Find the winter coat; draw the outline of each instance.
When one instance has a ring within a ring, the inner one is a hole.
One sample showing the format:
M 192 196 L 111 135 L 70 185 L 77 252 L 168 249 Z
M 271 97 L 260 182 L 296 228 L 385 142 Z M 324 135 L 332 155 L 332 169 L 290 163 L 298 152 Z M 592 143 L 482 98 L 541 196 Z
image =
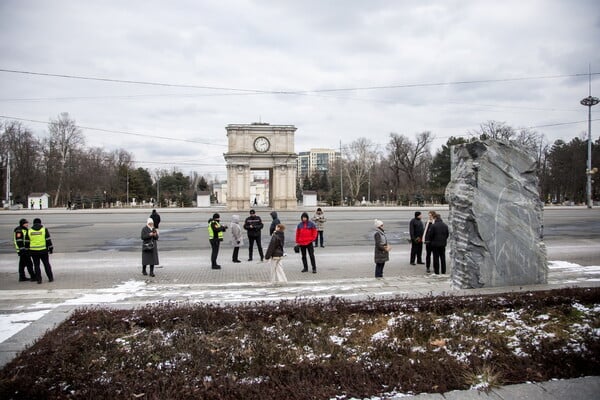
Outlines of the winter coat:
M 272 235 L 275 230 L 276 226 L 277 225 L 281 223 L 278 217 L 278 216 L 277 212 L 274 211 L 270 213 L 272 220 L 269 230 L 269 234 Z
M 315 213 L 312 218 L 312 221 L 316 224 L 318 232 L 319 231 L 323 231 L 324 229 L 324 223 L 326 222 L 326 218 L 324 214 L 322 213 Z
M 239 224 L 239 216 L 237 215 L 233 215 L 232 217 L 231 228 L 231 243 L 233 247 L 238 247 L 243 246 L 244 242 L 243 244 L 242 230 Z
M 159 229 L 159 225 L 161 221 L 161 218 L 159 214 L 155 210 L 151 213 L 150 218 L 153 220 L 155 229 Z
M 145 227 L 141 230 L 141 241 L 146 242 L 153 241 L 154 247 L 152 251 L 142 251 L 142 265 L 159 265 L 158 248 L 157 239 L 158 241 L 158 236 L 153 237 L 149 236 L 152 230 L 147 226 L 143 226 Z
M 34 254 L 47 253 L 52 254 L 53 250 L 53 244 L 48 229 L 41 224 L 34 224 L 27 232 L 29 237 L 30 245 L 30 252 Z M 40 235 L 42 228 L 44 228 L 45 242 L 45 249 L 37 250 L 33 249 L 31 245 L 32 241 L 32 237 L 36 235 Z
M 267 250 L 265 254 L 265 259 L 269 259 L 275 257 L 283 257 L 284 251 L 284 243 L 285 241 L 284 236 L 284 232 L 280 231 L 277 231 L 273 233 Z
M 447 225 L 440 219 L 436 219 L 434 223 L 429 227 L 428 231 L 427 240 L 430 244 L 431 247 L 446 247 L 449 234 L 449 229 Z
M 251 215 L 245 219 L 244 228 L 247 232 L 248 238 L 259 238 L 261 235 L 261 231 L 263 228 L 263 224 L 261 219 L 258 215 L 254 214 L 255 215 Z
M 409 230 L 411 242 L 416 243 L 421 242 L 424 231 L 424 227 L 423 224 L 421 220 L 415 217 L 409 223 Z
M 389 251 L 387 250 L 388 246 L 387 238 L 383 229 L 377 227 L 374 234 L 375 245 L 374 250 L 374 261 L 376 264 L 380 263 L 384 263 L 389 260 Z
M 316 238 L 318 234 L 317 227 L 312 221 L 308 220 L 308 214 L 303 212 L 302 217 L 306 217 L 307 220 L 305 222 L 304 220 L 297 225 L 296 232 L 296 238 L 295 242 L 299 245 L 306 246 L 312 243 Z

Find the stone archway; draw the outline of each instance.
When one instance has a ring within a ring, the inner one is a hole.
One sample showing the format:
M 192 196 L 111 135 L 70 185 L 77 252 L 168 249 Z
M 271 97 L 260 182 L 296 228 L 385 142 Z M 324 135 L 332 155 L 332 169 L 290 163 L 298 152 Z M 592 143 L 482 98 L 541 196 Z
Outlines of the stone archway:
M 290 125 L 271 125 L 267 123 L 253 123 L 251 124 L 231 124 L 226 127 L 228 140 L 228 151 L 224 156 L 227 166 L 228 185 L 227 192 L 227 206 L 229 210 L 236 211 L 247 210 L 251 209 L 250 186 L 253 170 L 266 170 L 269 174 L 269 206 L 277 210 L 289 209 L 295 209 L 297 205 L 296 192 L 296 183 L 297 155 L 294 151 L 294 135 L 297 127 Z

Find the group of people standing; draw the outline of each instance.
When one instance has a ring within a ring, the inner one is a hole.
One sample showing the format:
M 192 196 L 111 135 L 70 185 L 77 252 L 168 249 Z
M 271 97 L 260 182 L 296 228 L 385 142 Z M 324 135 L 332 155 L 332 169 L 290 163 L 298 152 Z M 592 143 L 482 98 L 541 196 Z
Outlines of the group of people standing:
M 33 219 L 33 226 L 29 228 L 29 221 L 23 218 L 19 221 L 19 225 L 14 230 L 13 237 L 14 243 L 19 259 L 18 273 L 19 273 L 19 282 L 32 281 L 42 284 L 42 275 L 40 267 L 40 263 L 44 264 L 44 269 L 49 282 L 53 282 L 54 278 L 48 255 L 53 253 L 53 246 L 49 231 L 43 226 L 40 218 Z M 29 277 L 25 274 L 26 269 Z
M 437 275 L 446 273 L 446 267 L 445 250 L 449 233 L 449 228 L 443 221 L 440 215 L 434 211 L 429 211 L 427 224 L 423 225 L 421 218 L 422 213 L 419 211 L 415 211 L 414 218 L 409 221 L 409 231 L 411 247 L 410 256 L 410 265 L 425 264 L 427 274 L 431 273 L 431 259 L 433 255 L 433 272 Z M 374 223 L 375 231 L 374 235 L 375 247 L 374 251 L 375 273 L 375 278 L 382 278 L 385 264 L 389 259 L 389 254 L 391 247 L 388 243 L 384 228 L 383 221 L 375 219 Z M 422 258 L 423 244 L 425 244 L 426 252 L 426 262 L 422 263 Z
M 433 255 L 433 271 L 435 275 L 446 274 L 446 267 L 445 250 L 449 233 L 449 228 L 443 221 L 440 215 L 434 211 L 429 211 L 427 223 L 424 226 L 421 217 L 421 212 L 417 211 L 414 217 L 409 223 L 409 229 L 411 244 L 410 265 L 422 264 L 426 265 L 426 272 L 431 274 L 431 259 Z M 422 256 L 423 244 L 425 244 L 426 256 L 425 263 L 422 262 Z

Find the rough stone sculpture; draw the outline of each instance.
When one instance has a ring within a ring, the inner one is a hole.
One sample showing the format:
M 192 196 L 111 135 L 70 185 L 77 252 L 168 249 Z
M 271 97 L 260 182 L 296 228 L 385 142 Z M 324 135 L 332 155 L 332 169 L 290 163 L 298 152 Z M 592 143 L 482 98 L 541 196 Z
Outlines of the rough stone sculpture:
M 450 205 L 450 257 L 452 261 L 451 281 L 454 288 L 464 289 L 468 288 L 493 287 L 547 283 L 548 271 L 545 246 L 543 242 L 543 204 L 539 198 L 535 158 L 509 143 L 489 140 L 453 146 L 451 150 L 451 181 L 446 189 L 446 197 Z

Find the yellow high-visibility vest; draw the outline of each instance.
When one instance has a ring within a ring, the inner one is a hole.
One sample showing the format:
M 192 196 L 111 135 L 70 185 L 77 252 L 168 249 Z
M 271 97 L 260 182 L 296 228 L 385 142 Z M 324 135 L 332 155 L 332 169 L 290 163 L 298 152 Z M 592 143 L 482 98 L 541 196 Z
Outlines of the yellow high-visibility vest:
M 47 249 L 46 242 L 46 230 L 43 226 L 40 230 L 36 230 L 32 229 L 28 230 L 29 236 L 30 246 L 30 250 L 37 251 L 42 251 Z
M 209 240 L 212 240 L 214 237 L 214 232 L 212 228 L 212 224 L 215 223 L 217 228 L 220 228 L 221 226 L 219 222 L 217 221 L 211 221 L 208 225 L 208 230 Z M 223 238 L 223 231 L 219 231 L 217 234 L 219 239 L 222 240 Z

